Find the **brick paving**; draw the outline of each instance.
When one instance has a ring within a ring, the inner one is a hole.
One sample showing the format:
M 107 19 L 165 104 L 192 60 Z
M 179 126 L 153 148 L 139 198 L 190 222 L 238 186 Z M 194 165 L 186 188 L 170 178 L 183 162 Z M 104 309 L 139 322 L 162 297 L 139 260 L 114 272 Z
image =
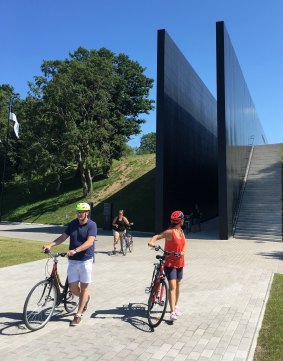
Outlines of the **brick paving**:
M 91 287 L 92 300 L 80 326 L 75 328 L 68 327 L 72 316 L 66 314 L 62 308 L 58 309 L 56 315 L 45 328 L 36 332 L 31 332 L 26 329 L 22 321 L 22 310 L 25 299 L 29 291 L 34 284 L 45 277 L 45 260 L 0 269 L 0 285 L 1 289 L 0 308 L 0 353 L 2 361 L 51 360 L 109 360 L 144 361 L 148 360 L 177 361 L 189 360 L 206 361 L 251 361 L 262 314 L 274 272 L 283 273 L 283 248 L 281 243 L 238 240 L 221 241 L 204 231 L 199 233 L 192 233 L 188 242 L 189 250 L 186 255 L 186 265 L 182 287 L 180 304 L 183 314 L 173 325 L 168 322 L 169 313 L 159 327 L 153 331 L 148 327 L 146 315 L 147 296 L 144 291 L 150 281 L 155 252 L 147 248 L 148 237 L 134 237 L 134 252 L 125 257 L 121 255 L 108 256 L 107 252 L 112 249 L 112 237 L 108 235 L 100 235 L 97 244 L 96 262 L 93 269 L 93 283 Z M 50 229 L 42 226 L 2 224 L 0 228 L 0 235 L 49 241 L 53 240 L 60 228 Z M 67 260 L 61 259 L 59 265 L 59 272 L 65 277 Z

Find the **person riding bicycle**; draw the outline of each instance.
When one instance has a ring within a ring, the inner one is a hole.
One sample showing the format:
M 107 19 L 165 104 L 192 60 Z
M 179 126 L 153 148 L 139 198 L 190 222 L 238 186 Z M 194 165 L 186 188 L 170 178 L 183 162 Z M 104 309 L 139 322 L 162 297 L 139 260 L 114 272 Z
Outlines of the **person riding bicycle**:
M 70 222 L 63 234 L 49 244 L 42 247 L 44 251 L 48 251 L 53 247 L 63 243 L 70 236 L 69 251 L 67 252 L 68 260 L 68 268 L 67 273 L 70 291 L 75 295 L 79 297 L 79 303 L 77 312 L 70 324 L 70 326 L 76 326 L 80 324 L 83 313 L 87 310 L 90 299 L 88 286 L 92 281 L 92 268 L 94 252 L 94 244 L 97 234 L 97 226 L 95 222 L 89 219 L 90 205 L 87 203 L 78 203 L 76 206 L 76 214 L 77 218 Z
M 168 229 L 159 234 L 153 236 L 148 243 L 149 246 L 154 247 L 157 240 L 165 239 L 165 244 L 164 248 L 166 252 L 167 251 L 180 254 L 180 257 L 177 257 L 173 254 L 166 256 L 165 263 L 165 272 L 169 285 L 169 293 L 170 315 L 170 320 L 173 321 L 177 319 L 177 316 L 181 315 L 178 305 L 178 302 L 180 294 L 180 283 L 183 277 L 184 257 L 186 250 L 187 245 L 186 241 L 182 227 L 184 223 L 184 214 L 179 210 L 173 212 L 170 217 L 171 224 Z
M 113 254 L 116 254 L 117 250 L 117 245 L 120 238 L 121 253 L 122 251 L 122 243 L 121 245 L 122 240 L 122 236 L 126 231 L 126 227 L 132 225 L 124 215 L 124 210 L 119 210 L 118 215 L 119 216 L 114 217 L 112 224 L 114 240 L 113 247 Z

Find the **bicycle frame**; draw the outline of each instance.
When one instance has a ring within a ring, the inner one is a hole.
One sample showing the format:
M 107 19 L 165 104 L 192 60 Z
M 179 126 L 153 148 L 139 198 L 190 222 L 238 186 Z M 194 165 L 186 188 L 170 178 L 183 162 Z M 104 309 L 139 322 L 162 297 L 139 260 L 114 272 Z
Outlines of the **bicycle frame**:
M 159 258 L 159 263 L 157 263 L 155 264 L 155 268 L 156 272 L 153 273 L 153 276 L 150 289 L 150 293 L 153 289 L 153 302 L 155 303 L 159 294 L 159 288 L 161 281 L 165 279 L 164 265 L 165 261 L 165 257 L 163 256 L 155 256 Z M 159 298 L 158 303 L 161 304 L 162 302 L 164 290 L 162 287 Z
M 57 257 L 54 257 L 53 260 L 53 265 L 50 277 L 48 278 L 51 279 L 55 286 L 57 291 L 57 306 L 65 299 L 68 289 L 69 284 L 68 282 L 68 278 L 66 278 L 65 285 L 62 284 L 60 277 L 58 273 L 58 265 L 57 267 L 58 262 Z M 61 293 L 61 288 L 64 291 L 62 292 Z

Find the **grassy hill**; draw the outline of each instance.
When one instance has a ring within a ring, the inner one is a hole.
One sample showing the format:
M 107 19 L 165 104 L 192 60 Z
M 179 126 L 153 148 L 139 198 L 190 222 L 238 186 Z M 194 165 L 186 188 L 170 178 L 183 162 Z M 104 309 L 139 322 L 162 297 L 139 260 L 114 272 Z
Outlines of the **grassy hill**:
M 146 154 L 126 157 L 114 162 L 109 178 L 100 180 L 93 182 L 94 193 L 87 198 L 82 198 L 82 189 L 78 179 L 70 178 L 66 178 L 62 185 L 61 191 L 57 193 L 53 190 L 44 189 L 44 185 L 35 183 L 31 186 L 19 181 L 9 185 L 5 188 L 2 220 L 49 224 L 65 224 L 75 217 L 74 207 L 77 202 L 82 201 L 93 202 L 95 206 L 93 216 L 100 228 L 103 224 L 103 202 L 111 202 L 113 205 L 113 217 L 117 212 L 117 210 L 121 208 L 125 209 L 125 214 L 129 219 L 134 221 L 136 230 L 145 231 L 149 231 L 153 230 L 154 215 L 154 200 L 155 154 Z

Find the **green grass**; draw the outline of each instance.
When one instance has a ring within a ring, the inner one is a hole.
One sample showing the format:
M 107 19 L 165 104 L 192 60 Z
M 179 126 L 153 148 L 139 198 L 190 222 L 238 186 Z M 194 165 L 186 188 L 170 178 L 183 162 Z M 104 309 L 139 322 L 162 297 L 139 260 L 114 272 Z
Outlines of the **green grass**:
M 19 264 L 23 263 L 30 262 L 42 259 L 47 258 L 46 254 L 41 253 L 43 242 L 38 241 L 24 240 L 13 238 L 4 238 L 0 237 L 0 268 Z M 63 252 L 68 250 L 67 245 L 60 245 L 56 247 L 56 252 Z
M 151 179 L 147 183 L 146 187 L 141 187 L 140 182 L 134 183 L 140 178 L 155 168 L 155 154 L 148 154 L 146 155 L 130 156 L 113 162 L 113 167 L 108 178 L 98 180 L 93 183 L 93 191 L 92 195 L 86 198 L 82 198 L 82 190 L 80 182 L 78 178 L 74 178 L 74 173 L 66 175 L 59 193 L 57 193 L 53 190 L 48 188 L 43 184 L 34 181 L 31 185 L 27 185 L 23 180 L 18 180 L 6 186 L 4 196 L 2 220 L 49 224 L 65 224 L 75 217 L 75 204 L 80 201 L 88 201 L 92 202 L 96 205 L 95 218 L 98 224 L 98 227 L 102 227 L 103 223 L 102 205 L 104 201 L 109 201 L 111 196 L 114 203 L 114 209 L 119 208 L 121 204 L 126 211 L 129 209 L 135 221 L 142 214 L 142 210 L 152 208 L 154 204 L 154 180 L 152 176 L 144 180 Z M 143 217 L 138 222 L 144 230 L 149 224 L 153 224 L 153 216 L 151 221 L 147 220 L 143 221 Z M 136 196 L 141 188 L 146 195 L 145 199 L 148 205 L 142 201 L 143 195 Z M 126 193 L 121 191 L 132 183 L 136 184 L 139 188 L 130 187 Z
M 283 359 L 283 274 L 275 274 L 274 277 L 268 302 L 266 308 L 262 325 L 259 335 L 256 349 L 254 359 L 254 361 L 278 361 Z
M 153 231 L 154 229 L 155 194 L 154 190 L 155 174 L 155 170 L 152 170 L 147 173 L 111 196 L 104 200 L 105 202 L 112 203 L 113 212 L 113 216 L 117 215 L 119 209 L 125 209 L 125 215 L 129 220 L 134 223 L 133 229 L 141 231 Z M 94 218 L 98 224 L 103 224 L 103 201 L 94 207 Z

